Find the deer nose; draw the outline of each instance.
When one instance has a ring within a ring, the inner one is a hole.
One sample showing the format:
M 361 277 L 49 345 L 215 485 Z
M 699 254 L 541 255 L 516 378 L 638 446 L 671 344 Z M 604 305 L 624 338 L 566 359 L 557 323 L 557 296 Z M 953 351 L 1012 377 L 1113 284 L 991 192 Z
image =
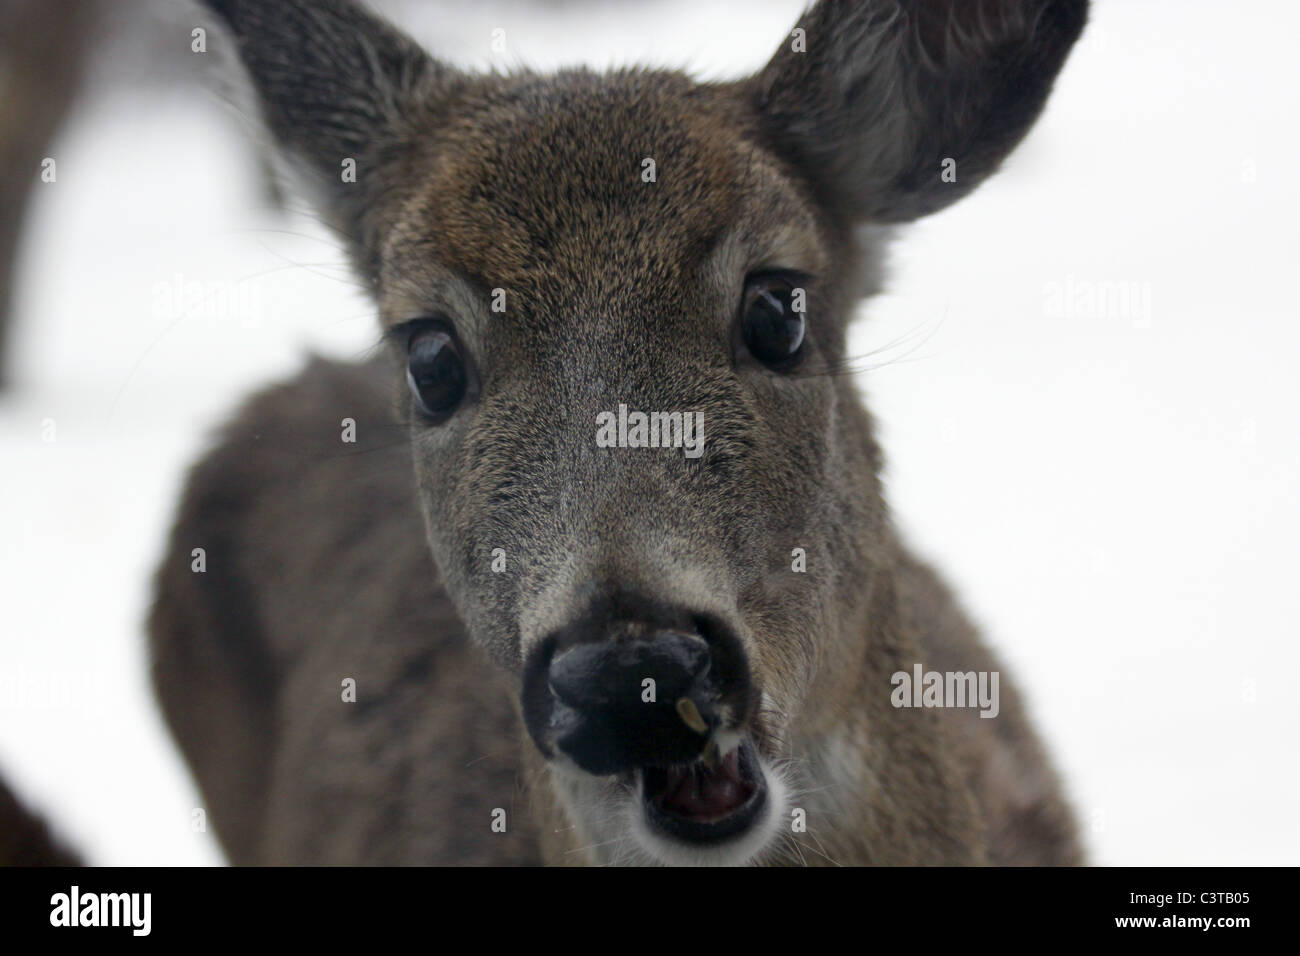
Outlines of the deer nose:
M 554 700 L 552 721 L 556 746 L 589 773 L 608 774 L 649 764 L 666 765 L 688 761 L 699 755 L 707 738 L 714 694 L 709 677 L 709 645 L 698 636 L 669 631 L 655 634 L 647 639 L 633 639 L 578 645 L 555 658 L 547 681 Z
M 524 709 L 529 731 L 544 752 L 558 750 L 589 774 L 608 775 L 648 766 L 669 767 L 699 758 L 714 729 L 745 699 L 743 672 L 719 657 L 717 643 L 699 633 L 673 628 L 615 625 L 602 637 L 562 646 L 556 641 L 542 651 L 525 676 Z
M 653 700 L 660 692 L 674 699 L 689 693 L 709 669 L 709 650 L 705 641 L 698 636 L 666 631 L 648 640 L 635 639 L 605 643 L 580 645 L 563 653 L 552 662 L 548 682 L 551 690 L 561 702 L 577 710 L 589 712 L 618 711 L 637 699 L 649 696 Z

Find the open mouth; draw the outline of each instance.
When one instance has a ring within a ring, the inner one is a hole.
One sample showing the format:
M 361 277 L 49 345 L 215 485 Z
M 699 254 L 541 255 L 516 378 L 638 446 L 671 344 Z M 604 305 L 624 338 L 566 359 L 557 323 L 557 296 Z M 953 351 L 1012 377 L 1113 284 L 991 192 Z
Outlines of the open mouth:
M 650 825 L 670 836 L 689 842 L 704 844 L 721 841 L 748 831 L 760 817 L 767 799 L 767 785 L 755 751 L 747 737 L 728 753 L 711 761 L 698 759 L 690 763 L 666 768 L 646 767 L 640 773 L 642 802 L 646 818 Z

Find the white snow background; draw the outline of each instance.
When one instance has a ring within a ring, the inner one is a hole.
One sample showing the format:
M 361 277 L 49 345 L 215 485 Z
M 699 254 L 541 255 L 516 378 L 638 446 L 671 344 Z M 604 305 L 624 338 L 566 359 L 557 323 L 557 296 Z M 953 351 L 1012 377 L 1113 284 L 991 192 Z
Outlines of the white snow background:
M 1300 674 L 1297 485 L 1297 188 L 1300 6 L 1285 0 L 1101 0 L 1039 126 L 998 176 L 954 208 L 907 229 L 897 244 L 889 294 L 864 304 L 852 351 L 874 354 L 859 382 L 880 422 L 891 505 L 912 543 L 946 573 L 1026 694 L 1076 804 L 1093 861 L 1104 864 L 1296 864 L 1297 709 L 1288 684 Z M 213 428 L 248 390 L 294 371 L 308 347 L 336 357 L 362 356 L 377 340 L 373 311 L 351 285 L 335 244 L 310 217 L 288 217 L 266 206 L 253 149 L 230 108 L 198 82 L 96 82 L 53 148 L 58 182 L 38 185 L 17 287 L 15 386 L 0 399 L 0 772 L 95 864 L 210 864 L 222 861 L 214 839 L 189 825 L 199 798 L 150 698 L 142 629 L 151 583 L 183 475 Z M 437 54 L 471 68 L 651 62 L 722 79 L 759 67 L 794 24 L 801 2 L 474 2 L 382 5 Z M 182 16 L 163 37 L 187 59 L 190 23 Z M 1093 308 L 1086 294 L 1131 289 L 1137 297 Z M 493 28 L 505 29 L 507 56 L 491 52 Z M 183 302 L 187 284 L 200 283 L 206 298 Z

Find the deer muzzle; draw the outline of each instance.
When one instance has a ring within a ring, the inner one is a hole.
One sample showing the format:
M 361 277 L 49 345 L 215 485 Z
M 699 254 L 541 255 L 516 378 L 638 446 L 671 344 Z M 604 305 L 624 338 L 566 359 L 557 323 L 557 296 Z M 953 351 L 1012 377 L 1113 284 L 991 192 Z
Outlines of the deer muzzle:
M 594 614 L 548 638 L 533 652 L 525 669 L 523 699 L 526 722 L 534 742 L 548 758 L 561 754 L 592 775 L 615 775 L 646 768 L 669 769 L 701 760 L 715 765 L 723 756 L 716 742 L 744 722 L 752 695 L 749 671 L 742 647 L 727 626 L 682 612 L 667 612 L 654 619 L 604 619 Z

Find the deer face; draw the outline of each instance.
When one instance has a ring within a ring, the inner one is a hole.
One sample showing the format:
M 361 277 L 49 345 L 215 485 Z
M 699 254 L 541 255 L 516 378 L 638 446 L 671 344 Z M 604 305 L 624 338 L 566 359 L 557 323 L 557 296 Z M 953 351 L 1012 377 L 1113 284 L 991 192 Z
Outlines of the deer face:
M 885 536 L 870 431 L 841 368 L 847 314 L 873 275 L 874 253 L 855 226 L 910 218 L 949 203 L 986 176 L 1032 121 L 1082 17 L 1081 3 L 819 4 L 760 76 L 738 84 L 696 85 L 679 74 L 644 72 L 469 79 L 440 67 L 402 36 L 344 4 L 222 2 L 273 128 L 310 171 L 376 297 L 406 406 L 425 531 L 445 585 L 474 641 L 518 677 L 523 720 L 579 833 L 620 860 L 743 863 L 773 849 L 787 810 L 780 764 L 792 740 L 825 727 L 848 705 L 871 644 L 867 605 Z M 345 159 L 356 159 L 356 182 L 332 181 Z
M 535 79 L 493 86 L 479 110 L 463 99 L 460 117 L 440 137 L 383 253 L 380 284 L 383 312 L 410 395 L 414 459 L 431 545 L 451 593 L 474 638 L 521 677 L 523 711 L 532 740 L 563 776 L 565 794 L 581 819 L 624 818 L 645 832 L 648 846 L 683 844 L 693 854 L 761 844 L 783 808 L 771 764 L 809 688 L 820 645 L 834 639 L 835 568 L 865 570 L 849 528 L 869 542 L 874 487 L 853 402 L 829 374 L 843 351 L 844 264 L 835 231 L 781 161 L 758 144 L 733 90 L 701 89 L 674 75 L 634 73 L 604 78 L 576 72 L 547 82 L 541 111 Z

